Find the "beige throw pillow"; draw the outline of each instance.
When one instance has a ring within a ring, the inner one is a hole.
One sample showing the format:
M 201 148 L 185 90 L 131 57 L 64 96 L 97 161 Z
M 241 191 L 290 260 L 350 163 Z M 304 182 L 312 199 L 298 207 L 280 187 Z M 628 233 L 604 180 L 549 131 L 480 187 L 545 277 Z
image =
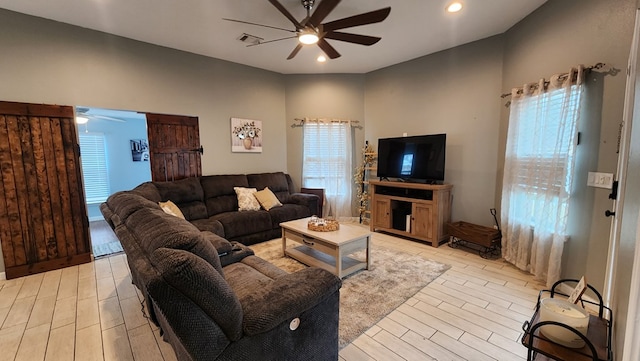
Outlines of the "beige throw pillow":
M 185 218 L 183 214 L 179 208 L 173 202 L 169 200 L 170 201 L 163 202 L 159 202 L 159 204 L 163 211 L 168 214 L 175 216 L 182 219 L 186 219 Z
M 267 211 L 274 207 L 282 206 L 275 194 L 266 186 L 264 189 L 255 193 L 254 195 L 257 200 L 262 207 Z
M 252 188 L 234 187 L 236 193 L 238 198 L 239 211 L 255 211 L 260 210 L 260 205 L 257 200 L 254 196 L 257 190 L 256 188 Z

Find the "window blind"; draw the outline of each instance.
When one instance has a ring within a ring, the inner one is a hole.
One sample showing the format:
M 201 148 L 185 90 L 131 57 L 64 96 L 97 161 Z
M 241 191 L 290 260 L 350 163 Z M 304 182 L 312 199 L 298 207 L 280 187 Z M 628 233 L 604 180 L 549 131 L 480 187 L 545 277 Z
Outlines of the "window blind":
M 79 134 L 81 160 L 86 200 L 88 204 L 105 202 L 110 193 L 110 187 L 108 175 L 106 148 L 106 143 L 104 134 L 97 133 Z
M 340 179 L 344 177 L 345 166 L 346 162 L 345 155 L 348 154 L 346 134 L 343 129 L 350 125 L 342 123 L 320 123 L 315 123 L 305 124 L 304 139 L 304 166 L 303 183 L 305 187 L 321 187 L 325 184 L 324 180 L 335 179 Z
M 520 186 L 524 191 L 551 190 L 559 194 L 563 192 L 569 193 L 571 184 L 567 175 L 567 170 L 572 161 L 575 151 L 574 137 L 570 133 L 574 130 L 578 113 L 579 89 L 574 84 L 569 95 L 563 88 L 533 97 L 522 102 L 519 112 L 520 131 L 516 134 L 518 147 L 513 155 L 517 171 Z

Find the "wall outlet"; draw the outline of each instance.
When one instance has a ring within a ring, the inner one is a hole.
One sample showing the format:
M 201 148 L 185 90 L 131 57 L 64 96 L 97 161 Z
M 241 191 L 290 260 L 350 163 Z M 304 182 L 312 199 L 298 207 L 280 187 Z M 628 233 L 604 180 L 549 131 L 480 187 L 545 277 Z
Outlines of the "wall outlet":
M 612 189 L 614 177 L 612 173 L 590 172 L 589 171 L 587 185 L 589 186 L 608 189 Z

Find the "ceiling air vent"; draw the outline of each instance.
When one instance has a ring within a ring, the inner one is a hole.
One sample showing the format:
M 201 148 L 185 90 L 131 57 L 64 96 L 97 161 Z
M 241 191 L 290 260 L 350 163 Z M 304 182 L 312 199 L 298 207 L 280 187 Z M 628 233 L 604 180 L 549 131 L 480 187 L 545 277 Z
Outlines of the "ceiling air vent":
M 246 43 L 249 45 L 257 45 L 261 43 L 264 39 L 256 36 L 245 33 L 243 33 L 236 39 L 242 42 Z

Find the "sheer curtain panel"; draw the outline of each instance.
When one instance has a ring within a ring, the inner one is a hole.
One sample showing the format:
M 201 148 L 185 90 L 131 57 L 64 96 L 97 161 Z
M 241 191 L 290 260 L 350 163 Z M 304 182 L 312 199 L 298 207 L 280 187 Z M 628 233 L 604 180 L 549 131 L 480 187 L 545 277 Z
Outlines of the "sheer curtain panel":
M 522 89 L 513 89 L 512 94 L 505 158 L 501 211 L 501 219 L 503 232 L 502 245 L 502 254 L 505 259 L 525 271 L 530 272 L 549 286 L 559 279 L 561 271 L 561 261 L 564 244 L 568 237 L 566 233 L 577 140 L 577 126 L 583 89 L 584 70 L 581 66 L 577 69 L 573 68 L 568 74 L 554 75 L 549 81 L 541 80 L 537 83 L 526 84 Z
M 303 126 L 303 156 L 302 179 L 303 187 L 312 188 L 324 188 L 326 200 L 323 209 L 323 216 L 330 216 L 338 219 L 352 216 L 351 208 L 352 178 L 352 155 L 351 124 L 346 122 L 318 121 L 306 121 Z

